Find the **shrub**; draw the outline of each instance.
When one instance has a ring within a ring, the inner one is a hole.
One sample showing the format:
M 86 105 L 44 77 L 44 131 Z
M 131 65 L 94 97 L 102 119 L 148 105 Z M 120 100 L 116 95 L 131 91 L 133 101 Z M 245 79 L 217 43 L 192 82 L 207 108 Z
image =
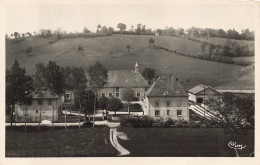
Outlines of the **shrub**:
M 78 47 L 78 51 L 83 51 L 84 50 L 82 46 L 80 44 Z
M 221 62 L 222 60 L 221 56 L 216 55 L 212 55 L 211 58 L 211 60 Z
M 47 43 L 50 44 L 51 44 L 55 42 L 53 41 L 52 40 Z
M 130 107 L 130 111 L 133 112 L 142 112 L 143 110 L 140 104 L 134 103 L 136 104 L 131 104 Z
M 211 59 L 211 56 L 207 54 L 206 54 L 202 56 L 202 59 L 209 60 Z
M 145 116 L 143 117 L 136 117 L 124 118 L 120 120 L 121 125 L 131 127 L 149 127 L 153 126 L 154 120 L 152 118 Z
M 29 46 L 27 47 L 25 52 L 28 53 L 32 52 L 32 46 Z
M 227 63 L 234 64 L 234 62 L 232 58 L 228 57 L 222 57 L 222 60 L 221 58 L 222 62 Z

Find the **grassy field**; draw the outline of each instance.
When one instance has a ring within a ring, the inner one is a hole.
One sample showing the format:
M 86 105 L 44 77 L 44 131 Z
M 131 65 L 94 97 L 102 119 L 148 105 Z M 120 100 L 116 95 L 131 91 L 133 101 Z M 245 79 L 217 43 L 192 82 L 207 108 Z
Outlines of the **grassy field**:
M 30 74 L 34 71 L 36 63 L 41 62 L 46 63 L 50 60 L 54 60 L 58 64 L 62 66 L 80 66 L 86 69 L 91 64 L 98 60 L 109 70 L 121 70 L 123 69 L 132 70 L 136 61 L 138 61 L 140 73 L 145 67 L 154 67 L 158 73 L 172 73 L 177 77 L 189 78 L 190 83 L 183 85 L 188 88 L 189 88 L 201 83 L 203 83 L 215 87 L 233 89 L 254 89 L 254 71 L 242 66 L 221 63 L 192 58 L 178 55 L 164 50 L 148 48 L 148 39 L 152 37 L 155 39 L 155 44 L 181 51 L 186 51 L 189 53 L 196 53 L 200 51 L 200 43 L 177 37 L 159 36 L 143 36 L 139 35 L 135 36 L 127 35 L 112 35 L 112 36 L 92 38 L 86 38 L 64 39 L 51 44 L 46 44 L 46 42 L 41 39 L 37 39 L 35 42 L 38 46 L 34 47 L 31 56 L 20 50 L 31 42 L 23 41 L 20 43 L 12 43 L 11 46 L 7 45 L 6 56 L 6 67 L 10 68 L 16 58 L 20 62 L 21 66 L 25 67 L 28 73 Z M 75 49 L 68 51 L 74 44 L 78 44 L 82 46 L 84 50 L 82 52 Z M 131 45 L 130 56 L 127 52 L 126 45 Z M 43 46 L 39 47 L 41 41 Z M 19 46 L 15 46 L 15 44 L 19 44 Z
M 11 132 L 7 130 L 6 133 L 6 157 L 69 157 L 108 156 L 115 156 L 119 153 L 113 147 L 110 142 L 109 137 L 109 129 L 104 127 L 105 128 L 92 128 L 72 129 L 68 129 L 66 132 L 64 129 L 51 131 L 31 132 L 21 132 L 24 130 L 19 131 L 15 131 Z
M 121 128 L 121 131 L 125 132 L 130 140 L 119 140 L 119 142 L 123 147 L 128 149 L 132 153 L 128 156 L 140 156 L 144 157 L 151 156 L 158 156 L 191 157 L 236 157 L 235 150 L 228 147 L 228 142 L 233 140 L 231 135 L 223 129 L 217 129 L 195 128 Z M 238 151 L 240 156 L 249 156 L 254 150 L 254 135 L 253 130 L 243 130 L 243 135 L 240 136 L 238 142 L 241 144 L 246 145 L 246 148 Z

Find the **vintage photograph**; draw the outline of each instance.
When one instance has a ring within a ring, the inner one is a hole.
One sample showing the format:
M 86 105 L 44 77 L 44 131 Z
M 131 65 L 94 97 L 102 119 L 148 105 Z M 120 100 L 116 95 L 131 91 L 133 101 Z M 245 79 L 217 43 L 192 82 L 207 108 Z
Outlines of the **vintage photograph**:
M 151 2 L 147 1 L 121 2 L 78 3 L 65 4 L 59 3 L 51 4 L 23 3 L 5 5 L 4 19 L 5 31 L 5 108 L 5 125 L 4 132 L 5 158 L 80 157 L 255 157 L 255 22 L 256 4 L 248 2 L 215 3 L 211 1 L 180 3 L 173 1 Z

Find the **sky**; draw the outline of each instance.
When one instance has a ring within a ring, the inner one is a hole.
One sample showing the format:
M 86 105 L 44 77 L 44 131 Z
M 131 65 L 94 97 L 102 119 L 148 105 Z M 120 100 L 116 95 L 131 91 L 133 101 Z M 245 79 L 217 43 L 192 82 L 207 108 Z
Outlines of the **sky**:
M 117 30 L 116 25 L 121 22 L 126 24 L 129 30 L 133 24 L 135 27 L 139 23 L 146 25 L 146 28 L 156 29 L 159 28 L 164 29 L 166 26 L 176 28 L 182 28 L 186 29 L 193 26 L 203 28 L 212 28 L 228 30 L 233 28 L 240 32 L 243 29 L 249 28 L 250 30 L 254 30 L 254 6 L 242 4 L 225 5 L 195 4 L 171 4 L 167 5 L 167 3 L 157 4 L 127 4 L 107 4 L 97 3 L 99 4 L 81 5 L 74 4 L 66 5 L 61 4 L 49 5 L 32 5 L 28 4 L 24 5 L 6 5 L 5 12 L 5 25 L 6 33 L 10 34 L 16 31 L 20 33 L 38 31 L 46 28 L 54 30 L 59 27 L 68 32 L 81 32 L 85 26 L 90 30 L 95 32 L 98 24 L 109 27 L 110 26 Z

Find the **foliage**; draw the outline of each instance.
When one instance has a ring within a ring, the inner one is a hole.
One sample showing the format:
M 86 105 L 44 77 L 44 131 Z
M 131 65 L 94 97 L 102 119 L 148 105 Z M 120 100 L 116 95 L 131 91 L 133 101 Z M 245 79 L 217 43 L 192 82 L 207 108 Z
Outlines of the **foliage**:
M 137 103 L 133 104 L 130 104 L 130 112 L 142 112 L 143 110 L 141 105 Z
M 142 73 L 142 76 L 147 80 L 148 84 L 152 84 L 153 83 L 153 79 L 157 78 L 156 77 L 156 73 L 154 68 L 145 67 Z
M 108 76 L 107 74 L 108 72 L 106 68 L 98 61 L 96 61 L 95 65 L 92 65 L 88 67 L 88 71 L 89 75 L 88 74 L 89 78 L 88 76 L 89 80 L 89 83 L 90 87 L 94 89 L 95 90 L 102 88 L 106 83 L 107 81 L 107 76 Z
M 98 108 L 103 110 L 106 109 L 107 109 L 109 101 L 109 98 L 107 97 L 101 97 L 98 101 L 98 105 L 97 106 Z
M 90 33 L 90 30 L 85 27 L 84 26 L 83 33 Z
M 125 31 L 127 27 L 126 28 L 126 24 L 122 23 L 118 23 L 117 28 L 119 28 L 120 31 Z
M 107 110 L 112 111 L 114 111 L 116 115 L 116 111 L 121 110 L 119 109 L 123 108 L 123 104 L 122 104 L 121 100 L 113 97 L 110 97 L 108 103 Z
M 38 63 L 37 65 L 36 63 L 36 68 L 32 76 L 34 81 L 32 82 L 34 82 L 34 86 L 35 90 L 37 93 L 41 93 L 43 90 L 47 89 L 46 71 L 45 65 L 42 63 Z
M 11 69 L 6 71 L 6 104 L 9 105 L 14 105 L 14 104 L 19 102 L 24 103 L 26 100 L 28 96 L 33 90 L 33 81 L 31 77 L 26 75 L 26 72 L 24 68 L 21 68 L 17 60 L 16 59 Z
M 252 97 L 242 98 L 231 93 L 224 93 L 222 99 L 217 100 L 213 98 L 210 98 L 206 103 L 209 108 L 219 113 L 224 123 L 225 123 L 230 127 L 243 127 L 248 126 L 249 123 L 251 127 L 254 127 L 254 101 Z
M 75 108 L 80 108 L 80 103 L 84 108 L 84 112 L 86 116 L 87 112 L 89 114 L 93 114 L 94 107 L 94 103 L 95 95 L 93 91 L 91 90 L 83 90 L 85 91 L 80 91 L 80 94 L 75 99 Z
M 58 94 L 64 93 L 64 84 L 63 77 L 61 69 L 61 67 L 57 65 L 54 61 L 49 61 L 49 62 L 46 66 L 45 77 L 46 75 L 47 86 L 49 90 L 53 93 Z

